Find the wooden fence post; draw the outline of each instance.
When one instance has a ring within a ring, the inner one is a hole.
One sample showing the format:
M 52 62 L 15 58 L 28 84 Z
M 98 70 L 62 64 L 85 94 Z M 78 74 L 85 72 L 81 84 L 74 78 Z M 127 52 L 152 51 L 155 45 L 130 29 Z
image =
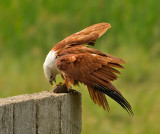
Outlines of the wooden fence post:
M 80 134 L 81 132 L 81 95 L 80 93 L 75 91 L 76 92 L 68 93 L 59 93 L 47 92 L 37 93 L 29 95 L 22 95 L 6 98 L 0 98 L 0 134 Z

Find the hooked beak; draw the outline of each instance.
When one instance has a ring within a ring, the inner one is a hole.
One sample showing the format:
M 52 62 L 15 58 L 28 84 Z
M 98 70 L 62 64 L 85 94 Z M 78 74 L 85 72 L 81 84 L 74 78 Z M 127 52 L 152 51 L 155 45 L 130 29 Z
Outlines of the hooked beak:
M 53 80 L 56 84 L 56 80 L 55 77 L 51 76 L 49 82 L 52 86 L 53 84 Z

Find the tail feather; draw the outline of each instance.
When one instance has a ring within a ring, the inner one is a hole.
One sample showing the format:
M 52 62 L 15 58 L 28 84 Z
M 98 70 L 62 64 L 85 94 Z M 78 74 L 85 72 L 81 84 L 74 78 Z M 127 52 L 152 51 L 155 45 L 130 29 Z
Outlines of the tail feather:
M 107 87 L 103 85 L 97 84 L 99 85 L 94 86 L 94 89 L 98 90 L 104 93 L 110 97 L 118 103 L 128 112 L 130 116 L 133 116 L 134 115 L 131 107 L 127 100 L 120 94 L 116 91 L 114 90 L 112 90 Z
M 105 111 L 107 109 L 108 112 L 110 108 L 109 107 L 106 97 L 104 93 L 94 89 L 88 86 L 87 85 L 89 93 L 91 98 L 94 102 L 94 103 L 99 105 L 101 107 L 102 106 Z

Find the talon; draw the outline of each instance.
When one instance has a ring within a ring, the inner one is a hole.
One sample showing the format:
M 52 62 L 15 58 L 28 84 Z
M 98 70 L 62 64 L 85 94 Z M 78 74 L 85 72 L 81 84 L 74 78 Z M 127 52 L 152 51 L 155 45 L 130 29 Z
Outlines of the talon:
M 63 83 L 61 81 L 58 85 L 57 83 L 57 86 L 63 86 Z

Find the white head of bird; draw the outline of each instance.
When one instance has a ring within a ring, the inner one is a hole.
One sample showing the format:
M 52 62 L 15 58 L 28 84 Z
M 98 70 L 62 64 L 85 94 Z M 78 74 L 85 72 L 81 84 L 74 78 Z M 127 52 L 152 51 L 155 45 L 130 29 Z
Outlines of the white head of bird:
M 57 52 L 54 51 L 50 51 L 47 56 L 43 65 L 44 72 L 45 76 L 49 81 L 49 82 L 51 85 L 54 80 L 56 82 L 55 78 L 56 76 L 59 72 L 58 68 L 56 66 L 56 57 L 55 53 Z

